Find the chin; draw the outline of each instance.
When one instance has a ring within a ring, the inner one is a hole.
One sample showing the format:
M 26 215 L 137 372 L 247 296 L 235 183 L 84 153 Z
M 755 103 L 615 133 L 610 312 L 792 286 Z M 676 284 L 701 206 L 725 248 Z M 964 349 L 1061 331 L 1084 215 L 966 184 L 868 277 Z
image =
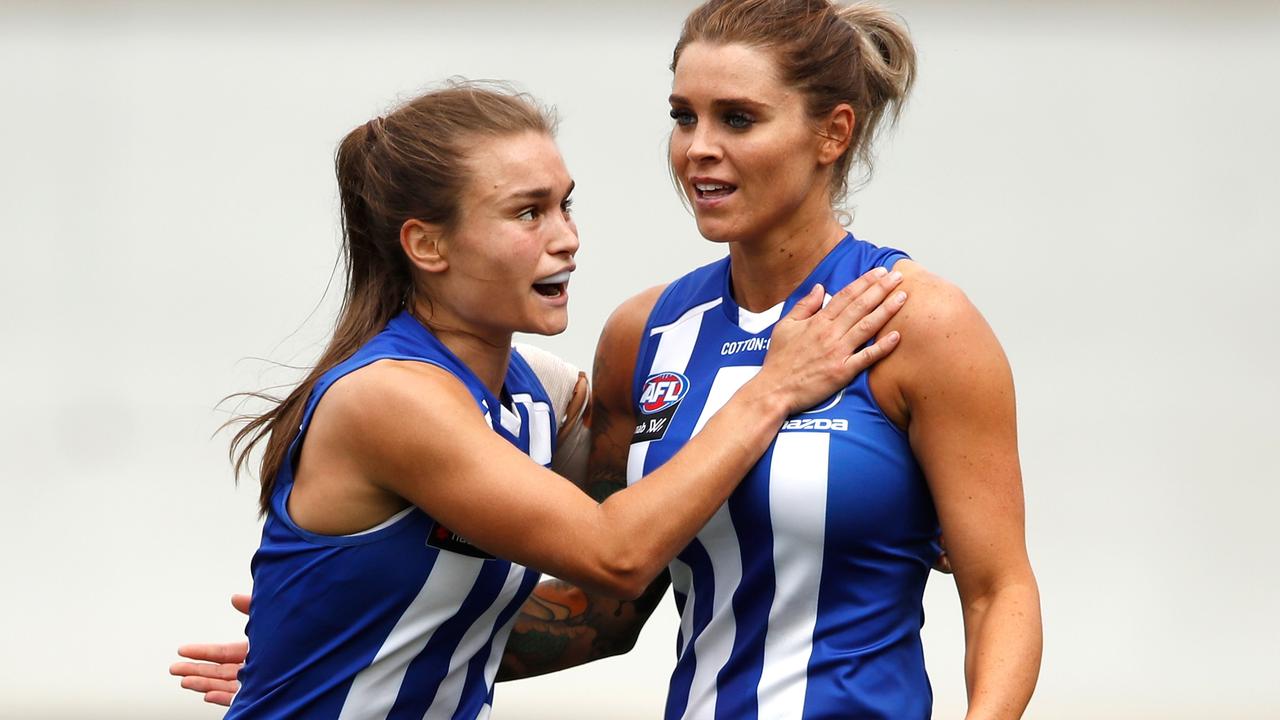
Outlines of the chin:
M 697 225 L 699 232 L 706 240 L 716 243 L 731 243 L 740 240 L 739 233 L 728 223 L 722 221 L 706 219 L 697 219 Z
M 567 313 L 557 318 L 553 318 L 544 319 L 538 322 L 530 323 L 530 326 L 519 331 L 523 332 L 546 336 L 554 336 L 562 333 L 567 329 L 568 323 Z

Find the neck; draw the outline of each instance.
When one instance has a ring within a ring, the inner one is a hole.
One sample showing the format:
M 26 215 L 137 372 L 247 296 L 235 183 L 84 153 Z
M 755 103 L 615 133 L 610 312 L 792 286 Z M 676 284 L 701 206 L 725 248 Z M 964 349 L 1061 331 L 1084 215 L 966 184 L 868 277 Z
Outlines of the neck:
M 799 222 L 772 232 L 768 232 L 755 239 L 735 242 L 730 246 L 730 271 L 733 295 L 738 305 L 752 312 L 758 312 L 771 308 L 784 301 L 843 238 L 846 232 L 826 206 L 825 211 L 810 220 Z
M 500 393 L 507 371 L 510 358 L 512 334 L 487 334 L 466 328 L 463 323 L 455 322 L 438 312 L 433 313 L 429 304 L 418 302 L 411 312 L 443 344 L 476 375 L 486 388 L 496 396 Z

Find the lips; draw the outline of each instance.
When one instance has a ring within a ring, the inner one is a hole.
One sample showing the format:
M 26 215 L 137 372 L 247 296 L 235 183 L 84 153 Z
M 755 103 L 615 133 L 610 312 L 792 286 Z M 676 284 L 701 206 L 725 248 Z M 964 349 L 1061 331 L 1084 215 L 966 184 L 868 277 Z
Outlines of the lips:
M 733 194 L 737 189 L 736 185 L 717 179 L 696 177 L 690 181 L 698 200 L 712 201 L 725 198 Z
M 567 269 L 557 273 L 538 280 L 533 284 L 534 290 L 545 297 L 554 298 L 559 297 L 564 294 L 573 269 Z

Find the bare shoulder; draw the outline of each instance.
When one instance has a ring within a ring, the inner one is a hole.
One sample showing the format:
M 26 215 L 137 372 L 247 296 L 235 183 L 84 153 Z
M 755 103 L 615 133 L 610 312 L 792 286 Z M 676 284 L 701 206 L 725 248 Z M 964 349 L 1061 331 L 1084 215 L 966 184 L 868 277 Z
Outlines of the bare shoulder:
M 660 285 L 645 290 L 623 302 L 610 316 L 606 322 L 597 345 L 593 373 L 593 385 L 596 396 L 602 402 L 623 409 L 630 405 L 630 385 L 644 327 L 649 316 L 666 286 Z
M 379 523 L 407 505 L 403 495 L 384 484 L 385 477 L 403 474 L 403 468 L 414 465 L 413 452 L 434 437 L 456 438 L 466 430 L 464 401 L 475 407 L 462 383 L 443 369 L 420 362 L 382 360 L 357 370 L 336 381 L 324 394 L 315 411 L 297 468 L 297 485 L 289 500 L 294 520 L 307 529 L 326 534 L 345 534 L 361 531 Z M 476 412 L 476 422 L 469 426 L 477 431 L 485 426 Z M 432 452 L 448 452 L 450 448 L 434 448 Z
M 446 370 L 430 363 L 387 359 L 378 361 L 350 373 L 337 381 L 325 394 L 316 411 L 316 422 L 323 421 L 354 440 L 373 435 L 387 425 L 399 423 L 411 417 L 417 422 L 457 420 L 459 405 L 474 407 L 474 401 L 463 383 Z
M 929 340 L 929 343 L 911 343 L 932 346 L 937 339 L 946 340 L 958 336 L 965 326 L 976 322 L 985 326 L 985 322 L 978 310 L 959 287 L 913 261 L 903 259 L 893 268 L 903 274 L 902 289 L 908 293 L 909 300 L 892 322 L 904 333 L 904 342 L 907 330 L 911 332 L 914 340 Z
M 662 293 L 666 289 L 667 285 L 659 285 L 647 289 L 629 298 L 619 305 L 606 321 L 601 337 L 602 346 L 606 341 L 614 343 L 632 342 L 638 346 L 639 336 L 648 318 Z
M 903 273 L 902 289 L 908 293 L 908 302 L 886 328 L 901 331 L 901 343 L 892 355 L 885 360 L 880 385 L 885 387 L 885 395 L 900 402 L 889 402 L 901 410 L 900 420 L 906 421 L 911 414 L 911 408 L 943 393 L 953 394 L 965 386 L 975 389 L 1010 384 L 1008 362 L 998 341 L 982 314 L 959 287 L 915 262 L 904 260 L 896 264 L 894 269 Z

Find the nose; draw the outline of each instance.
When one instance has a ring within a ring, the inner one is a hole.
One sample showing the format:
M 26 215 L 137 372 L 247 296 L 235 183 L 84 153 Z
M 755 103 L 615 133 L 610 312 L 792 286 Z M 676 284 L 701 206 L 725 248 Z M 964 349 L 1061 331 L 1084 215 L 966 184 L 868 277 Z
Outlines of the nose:
M 715 161 L 721 158 L 721 149 L 714 135 L 709 123 L 698 123 L 693 129 L 686 155 L 689 160 L 698 163 Z
M 572 216 L 565 213 L 562 213 L 552 232 L 552 237 L 547 249 L 548 253 L 555 255 L 566 254 L 571 258 L 576 254 L 580 245 L 577 228 Z

